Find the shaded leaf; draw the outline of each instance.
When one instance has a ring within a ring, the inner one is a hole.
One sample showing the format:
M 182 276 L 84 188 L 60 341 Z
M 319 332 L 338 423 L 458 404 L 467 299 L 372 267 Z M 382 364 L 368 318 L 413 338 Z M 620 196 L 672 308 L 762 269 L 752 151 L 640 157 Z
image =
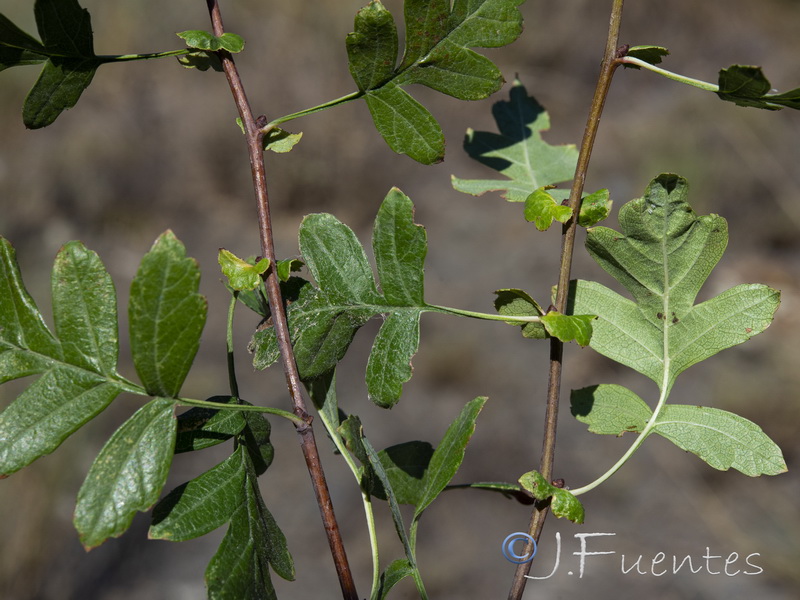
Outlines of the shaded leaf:
M 197 477 L 175 488 L 154 507 L 152 521 L 148 535 L 149 539 L 161 539 L 173 541 L 184 541 L 204 535 L 230 521 L 233 515 L 243 503 L 242 492 L 246 474 L 242 466 L 241 454 L 246 450 L 240 445 L 234 453 L 221 463 Z
M 546 131 L 550 128 L 549 116 L 545 110 L 526 90 L 519 80 L 515 80 L 509 92 L 509 100 L 496 102 L 491 109 L 500 133 L 478 132 L 468 128 L 464 143 L 464 149 L 470 157 L 499 172 L 508 179 L 498 180 L 469 180 L 452 177 L 452 185 L 456 190 L 477 196 L 489 191 L 501 191 L 504 198 L 512 202 L 524 202 L 535 190 L 559 183 L 569 181 L 573 178 L 577 162 L 578 152 L 574 145 L 550 145 L 542 139 L 541 132 Z M 570 191 L 554 189 L 548 192 L 555 199 L 562 200 L 568 197 Z
M 421 499 L 425 483 L 425 475 L 434 451 L 430 443 L 419 441 L 411 441 L 395 445 L 380 451 L 378 456 L 395 495 L 398 503 L 416 505 Z M 382 485 L 378 480 L 370 491 L 372 495 L 382 500 L 388 499 Z
M 495 291 L 496 297 L 494 304 L 498 314 L 517 317 L 535 316 L 540 317 L 545 314 L 541 306 L 524 291 L 517 289 L 503 289 Z M 537 322 L 525 323 L 521 325 L 516 321 L 508 321 L 509 324 L 521 327 L 523 337 L 534 339 L 545 339 L 548 335 L 543 323 Z
M 131 349 L 136 370 L 149 394 L 155 396 L 176 397 L 195 357 L 205 322 L 207 309 L 205 298 L 198 293 L 200 272 L 195 260 L 186 257 L 185 248 L 170 230 L 158 237 L 151 250 L 144 257 L 131 287 L 129 310 Z
M 478 397 L 468 403 L 457 418 L 449 427 L 442 440 L 432 455 L 426 475 L 420 499 L 416 505 L 415 512 L 416 519 L 448 485 L 463 461 L 466 446 L 475 430 L 475 422 L 479 413 L 487 401 L 487 397 Z
M 219 56 L 215 53 L 198 50 L 177 57 L 177 61 L 185 68 L 190 69 L 195 68 L 202 72 L 211 69 L 217 72 L 223 72 L 223 68 Z
M 770 93 L 772 89 L 771 83 L 764 75 L 760 67 L 750 66 L 734 65 L 726 69 L 722 69 L 719 74 L 719 90 L 716 94 L 722 99 L 737 104 L 738 106 L 751 107 L 770 110 L 778 110 L 786 108 L 800 109 L 800 87 L 780 94 Z
M 243 412 L 233 410 L 218 410 L 201 407 L 195 407 L 183 413 L 177 417 L 177 433 L 175 449 L 176 454 L 189 451 L 199 450 L 219 444 L 229 439 L 243 430 L 246 424 Z M 208 399 L 208 401 L 226 404 L 236 403 L 238 399 L 227 396 L 215 396 Z
M 660 46 L 642 45 L 629 47 L 625 55 L 633 57 L 654 65 L 661 63 L 663 57 L 669 55 L 669 49 Z M 622 63 L 624 67 L 629 68 L 640 69 L 640 67 L 636 65 Z
M 304 264 L 301 260 L 294 258 L 292 259 L 278 260 L 276 269 L 280 281 L 284 282 L 288 281 L 291 276 L 291 272 L 295 272 L 300 270 Z
M 175 427 L 174 404 L 170 399 L 156 398 L 141 408 L 113 434 L 96 458 L 79 492 L 75 511 L 74 524 L 80 535 L 81 542 L 87 550 L 97 546 L 110 537 L 118 537 L 129 527 L 136 512 L 148 510 L 156 502 L 165 483 L 172 459 L 175 439 Z
M 444 153 L 444 141 L 441 130 L 433 117 L 400 87 L 416 83 L 463 100 L 482 99 L 498 90 L 502 84 L 502 75 L 493 63 L 469 48 L 474 47 L 498 47 L 511 43 L 521 34 L 522 20 L 517 7 L 522 0 L 491 0 L 457 1 L 451 10 L 450 1 L 436 0 L 432 3 L 419 0 L 408 0 L 405 4 L 406 36 L 404 57 L 398 66 L 398 36 L 393 17 L 378 0 L 373 0 L 356 15 L 353 33 L 349 34 L 346 41 L 351 74 L 366 100 L 376 127 L 393 150 L 427 164 L 442 160 Z

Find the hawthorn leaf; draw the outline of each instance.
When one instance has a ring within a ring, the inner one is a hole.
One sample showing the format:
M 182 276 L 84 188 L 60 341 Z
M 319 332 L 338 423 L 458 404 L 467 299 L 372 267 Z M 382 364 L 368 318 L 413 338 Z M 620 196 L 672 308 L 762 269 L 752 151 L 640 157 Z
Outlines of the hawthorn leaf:
M 669 55 L 669 51 L 666 47 L 647 45 L 640 45 L 636 46 L 631 46 L 624 55 L 637 58 L 653 65 L 661 63 L 663 57 Z M 639 65 L 627 64 L 623 63 L 624 67 L 629 68 L 640 69 Z
M 697 216 L 686 201 L 687 185 L 684 179 L 672 174 L 662 174 L 651 182 L 643 197 L 623 205 L 619 217 L 622 233 L 603 227 L 588 229 L 586 248 L 599 265 L 627 288 L 635 302 L 595 282 L 579 281 L 573 283 L 569 313 L 596 314 L 590 346 L 597 351 L 642 373 L 656 382 L 663 392 L 668 392 L 679 374 L 688 367 L 724 349 L 745 341 L 768 327 L 779 304 L 779 292 L 763 285 L 753 284 L 737 286 L 695 307 L 694 300 L 702 285 L 721 256 L 727 243 L 727 223 L 717 215 Z
M 108 274 L 98 256 L 76 241 L 68 244 L 58 253 L 51 278 L 54 316 L 59 340 L 51 333 L 36 305 L 25 288 L 12 245 L 0 237 L 0 383 L 32 375 L 41 375 L 0 414 L 0 476 L 7 476 L 57 448 L 66 438 L 106 408 L 122 389 L 115 383 L 118 348 L 116 294 Z
M 184 541 L 202 536 L 230 521 L 233 515 L 243 503 L 242 492 L 246 474 L 242 466 L 241 454 L 245 451 L 243 446 L 239 446 L 232 455 L 201 475 L 177 487 L 158 502 L 153 510 L 152 523 L 148 533 L 149 539 L 162 539 L 172 541 Z
M 263 272 L 264 274 L 269 267 L 270 263 L 269 259 L 264 258 L 253 264 L 248 263 L 222 247 L 218 254 L 218 261 L 223 273 L 228 279 L 228 283 L 230 288 L 237 291 L 247 291 L 256 289 L 261 284 Z
M 627 432 L 634 433 L 640 433 L 645 427 L 652 415 L 652 411 L 646 403 L 637 395 L 623 386 L 608 384 L 602 384 L 571 391 L 571 414 L 579 421 L 588 425 L 590 432 L 620 436 Z
M 220 36 L 216 36 L 209 32 L 200 30 L 190 30 L 181 32 L 175 34 L 183 40 L 188 47 L 204 51 L 215 52 L 221 50 L 225 50 L 232 53 L 240 53 L 244 48 L 245 43 L 242 37 L 236 34 L 230 33 L 224 33 Z
M 450 482 L 463 462 L 466 446 L 474 432 L 476 419 L 488 398 L 484 397 L 477 397 L 466 405 L 454 422 L 449 426 L 444 436 L 431 457 L 429 465 L 424 477 L 424 486 L 420 498 L 415 507 L 414 519 L 417 519 L 421 514 L 445 488 Z
M 495 291 L 496 297 L 494 304 L 495 308 L 499 314 L 516 317 L 541 316 L 545 314 L 544 309 L 527 293 L 518 289 L 501 289 Z M 546 339 L 548 334 L 543 322 L 533 322 L 521 324 L 516 321 L 506 321 L 510 325 L 520 326 L 523 337 L 534 339 Z
M 0 13 L 0 71 L 15 66 L 38 64 L 47 61 L 46 49 L 40 42 L 19 28 L 5 16 Z
M 185 248 L 170 230 L 158 237 L 151 250 L 144 257 L 131 286 L 129 309 L 129 324 L 133 361 L 137 372 L 148 393 L 153 396 L 176 397 L 196 355 L 206 318 L 207 306 L 205 298 L 198 293 L 200 271 L 194 259 L 186 257 Z
M 546 329 L 548 334 L 564 342 L 576 341 L 579 345 L 584 346 L 589 345 L 592 334 L 592 321 L 597 318 L 593 315 L 564 315 L 555 311 L 551 311 L 541 317 L 541 321 Z
M 347 36 L 346 43 L 351 74 L 366 101 L 376 127 L 392 149 L 425 164 L 440 162 L 444 155 L 444 140 L 440 127 L 430 113 L 401 88 L 416 83 L 463 100 L 475 100 L 484 98 L 499 90 L 503 81 L 501 73 L 490 60 L 470 49 L 474 47 L 490 48 L 508 45 L 521 34 L 522 20 L 518 7 L 522 0 L 459 0 L 451 7 L 449 1 L 406 0 L 404 9 L 406 25 L 405 53 L 398 66 L 398 33 L 393 17 L 379 0 L 373 0 L 356 14 L 354 26 L 355 31 Z
M 222 62 L 216 53 L 198 50 L 176 57 L 179 64 L 185 68 L 190 69 L 195 68 L 203 72 L 211 69 L 217 72 L 223 72 Z
M 519 80 L 515 80 L 510 89 L 508 101 L 499 101 L 493 105 L 492 112 L 498 127 L 499 133 L 484 132 L 468 129 L 464 142 L 464 149 L 470 157 L 504 175 L 508 179 L 496 180 L 470 180 L 451 177 L 453 186 L 456 190 L 476 196 L 492 191 L 500 191 L 502 197 L 511 202 L 523 202 L 536 190 L 573 179 L 579 153 L 574 145 L 550 145 L 542 139 L 541 133 L 550 129 L 549 116 L 545 110 L 527 91 Z M 569 190 L 550 189 L 548 193 L 559 201 L 568 198 Z
M 264 137 L 263 144 L 263 150 L 269 150 L 276 153 L 287 153 L 292 150 L 297 143 L 301 140 L 303 133 L 293 133 L 274 126 Z
M 524 217 L 529 222 L 533 222 L 539 231 L 544 231 L 548 230 L 554 220 L 565 223 L 569 220 L 572 215 L 572 209 L 559 203 L 548 193 L 547 188 L 539 188 L 530 194 L 525 201 Z
M 391 588 L 404 578 L 413 574 L 414 569 L 408 559 L 396 559 L 381 573 L 378 591 L 378 600 L 385 600 Z
M 783 108 L 800 109 L 800 87 L 780 94 L 773 93 L 771 84 L 762 71 L 760 67 L 753 66 L 734 65 L 720 71 L 718 84 L 719 88 L 717 95 L 722 99 L 744 107 L 752 107 L 769 110 L 779 110 Z
M 425 475 L 431 460 L 434 450 L 430 443 L 419 441 L 411 441 L 391 446 L 377 453 L 398 503 L 416 505 L 421 499 L 425 483 Z M 369 491 L 372 495 L 382 500 L 387 499 L 383 486 L 376 483 Z
M 584 197 L 581 202 L 578 224 L 583 227 L 592 227 L 609 216 L 613 203 L 610 199 L 610 194 L 608 189 L 602 189 Z
M 195 407 L 183 413 L 177 417 L 177 433 L 175 449 L 175 454 L 191 451 L 195 451 L 216 445 L 229 439 L 243 430 L 246 425 L 244 413 L 236 410 L 218 410 L 202 407 Z M 237 403 L 237 399 L 227 396 L 215 396 L 206 400 L 223 404 Z
M 556 487 L 547 482 L 539 472 L 531 471 L 521 476 L 519 480 L 522 487 L 532 493 L 535 498 L 542 501 L 551 498 L 550 510 L 557 518 L 565 518 L 577 524 L 583 524 L 585 513 L 582 504 L 574 495 L 567 490 Z
M 301 260 L 294 258 L 292 259 L 278 260 L 277 263 L 276 270 L 280 281 L 285 282 L 291 277 L 291 273 L 300 270 L 304 264 Z
M 87 550 L 99 545 L 110 537 L 118 537 L 129 527 L 136 512 L 147 510 L 155 504 L 165 483 L 172 459 L 176 432 L 176 425 L 173 401 L 167 398 L 156 398 L 141 408 L 113 434 L 95 459 L 79 492 L 75 511 L 74 522 L 82 544 Z
M 762 475 L 776 475 L 787 471 L 787 467 L 780 448 L 754 423 L 738 415 L 719 409 L 699 406 L 677 405 L 666 405 L 659 414 L 653 431 L 668 439 L 684 450 L 695 454 L 715 469 L 726 470 L 733 468 L 751 477 Z
M 391 407 L 399 400 L 403 385 L 411 376 L 411 360 L 418 348 L 420 313 L 433 309 L 424 303 L 423 269 L 427 246 L 425 230 L 413 222 L 413 206 L 409 198 L 395 188 L 387 194 L 378 213 L 374 228 L 373 245 L 382 291 L 378 291 L 376 280 L 363 248 L 351 229 L 329 214 L 307 215 L 300 228 L 299 237 L 301 254 L 318 287 L 298 278 L 291 278 L 284 286 L 288 320 L 298 368 L 303 379 L 312 379 L 330 371 L 345 354 L 357 330 L 375 315 L 387 315 L 370 353 L 366 377 L 369 396 L 378 406 Z M 274 329 L 268 324 L 255 333 L 251 344 L 256 368 L 264 368 L 279 358 Z

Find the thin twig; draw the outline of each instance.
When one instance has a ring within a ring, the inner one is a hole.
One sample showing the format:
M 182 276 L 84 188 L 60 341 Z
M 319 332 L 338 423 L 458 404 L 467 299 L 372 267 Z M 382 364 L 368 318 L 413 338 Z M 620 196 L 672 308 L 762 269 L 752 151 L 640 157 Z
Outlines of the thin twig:
M 562 240 L 561 262 L 555 307 L 557 311 L 566 314 L 568 292 L 579 210 L 588 167 L 602 112 L 614 72 L 619 63 L 619 31 L 624 0 L 614 0 L 610 20 L 606 47 L 598 81 L 584 133 L 569 201 L 574 216 L 564 225 Z M 552 480 L 562 371 L 563 343 L 553 336 L 551 343 L 549 378 L 543 445 L 539 471 L 546 480 Z M 538 543 L 550 504 L 537 502 L 534 506 L 529 525 L 529 534 Z M 532 562 L 517 565 L 508 600 L 520 600 L 524 591 Z
M 290 394 L 294 413 L 303 420 L 296 427 L 319 507 L 343 594 L 344 600 L 358 600 L 358 596 L 349 566 L 318 452 L 311 424 L 312 419 L 307 412 L 301 389 L 301 384 L 293 353 L 277 274 L 271 221 L 263 149 L 263 134 L 254 118 L 235 64 L 230 54 L 223 50 L 218 53 L 245 130 L 257 203 L 262 256 L 270 260 L 271 266 L 267 274 L 266 285 L 273 325 L 277 338 L 288 389 Z M 207 0 L 214 35 L 220 36 L 225 32 L 217 0 Z

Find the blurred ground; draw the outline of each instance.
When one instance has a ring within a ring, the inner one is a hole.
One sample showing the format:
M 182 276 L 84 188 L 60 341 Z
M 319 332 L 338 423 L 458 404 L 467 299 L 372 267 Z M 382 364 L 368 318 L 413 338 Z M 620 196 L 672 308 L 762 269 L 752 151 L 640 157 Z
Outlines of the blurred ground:
M 607 105 L 586 189 L 609 187 L 617 206 L 638 195 L 658 172 L 678 172 L 690 180 L 694 208 L 724 215 L 730 222 L 730 247 L 702 294 L 705 298 L 740 282 L 762 282 L 783 290 L 783 305 L 768 332 L 689 371 L 679 380 L 671 400 L 727 408 L 755 421 L 783 448 L 790 472 L 779 477 L 750 479 L 736 472 L 718 473 L 664 441 L 652 440 L 606 485 L 586 496 L 587 522 L 582 528 L 548 519 L 535 575 L 545 576 L 553 569 L 556 531 L 562 536 L 561 566 L 553 577 L 530 585 L 525 598 L 615 598 L 642 595 L 667 599 L 797 598 L 800 591 L 800 521 L 796 501 L 800 488 L 797 472 L 800 371 L 798 304 L 800 297 L 800 113 L 746 110 L 646 72 L 619 71 Z M 45 130 L 29 132 L 21 126 L 21 102 L 39 70 L 33 66 L 0 73 L 0 232 L 15 244 L 27 284 L 43 310 L 47 307 L 49 267 L 61 243 L 78 237 L 101 255 L 117 283 L 122 314 L 137 262 L 160 232 L 171 227 L 202 266 L 211 315 L 199 358 L 183 394 L 201 398 L 225 392 L 224 324 L 227 302 L 215 262 L 219 246 L 245 256 L 259 251 L 247 159 L 224 76 L 182 70 L 171 60 L 102 67 L 77 106 Z M 355 103 L 293 123 L 306 135 L 293 153 L 268 159 L 279 256 L 296 255 L 296 230 L 304 213 L 332 211 L 368 242 L 374 213 L 391 185 L 409 193 L 430 236 L 426 280 L 428 301 L 475 310 L 491 310 L 493 289 L 521 286 L 542 300 L 555 280 L 559 243 L 556 231 L 540 234 L 522 219 L 521 208 L 494 197 L 472 198 L 451 190 L 448 176 L 481 177 L 490 174 L 459 150 L 465 128 L 494 130 L 490 104 L 508 94 L 507 87 L 491 100 L 468 104 L 421 90 L 412 91 L 440 120 L 448 140 L 448 160 L 432 168 L 392 154 L 372 128 L 365 106 Z M 147 516 L 138 517 L 131 532 L 85 555 L 70 522 L 79 483 L 105 439 L 139 404 L 121 399 L 57 451 L 0 484 L 0 599 L 178 600 L 203 597 L 202 574 L 223 532 L 181 545 L 146 541 Z M 456 481 L 513 480 L 538 463 L 546 375 L 547 345 L 523 340 L 513 328 L 426 315 L 413 378 L 401 403 L 388 414 L 367 402 L 362 375 L 374 324 L 365 327 L 340 372 L 340 397 L 346 411 L 359 414 L 374 445 L 382 447 L 410 439 L 438 440 L 465 402 L 478 395 L 490 396 Z M 736 63 L 762 65 L 776 89 L 800 86 L 800 4 L 791 0 L 674 0 L 627 3 L 621 41 L 670 47 L 666 68 L 713 82 L 719 68 Z M 255 109 L 274 118 L 353 91 L 342 42 L 362 1 L 270 2 L 222 3 L 228 30 L 242 34 L 249 45 L 237 61 Z M 610 1 L 526 2 L 526 31 L 516 45 L 488 52 L 511 81 L 515 74 L 551 113 L 553 143 L 579 142 L 603 47 Z M 420 561 L 430 598 L 505 598 L 514 567 L 498 551 L 504 536 L 527 527 L 529 509 L 493 495 L 452 491 L 429 508 L 420 530 Z M 295 434 L 285 423 L 274 423 L 275 463 L 262 480 L 265 499 L 285 532 L 297 564 L 297 583 L 276 582 L 281 599 L 337 598 L 338 588 Z M 84 2 L 92 15 L 97 53 L 151 52 L 181 47 L 173 32 L 208 27 L 204 2 Z M 592 437 L 563 410 L 555 474 L 574 487 L 596 478 L 624 451 L 630 440 Z M 369 553 L 358 493 L 349 475 L 317 432 L 337 511 L 361 594 L 369 586 Z M 651 399 L 653 386 L 587 350 L 567 349 L 564 390 L 602 382 L 626 384 Z M 280 372 L 253 373 L 243 349 L 257 321 L 242 313 L 238 325 L 240 383 L 248 400 L 287 405 Z M 719 572 L 733 551 L 739 555 L 729 574 L 621 574 L 620 555 L 648 570 L 659 551 L 670 557 L 720 555 L 709 568 Z M 176 459 L 168 489 L 210 467 L 213 455 Z M 0 0 L 0 12 L 33 33 L 32 2 Z M 589 541 L 589 549 L 618 554 L 588 557 L 583 578 L 577 572 L 578 532 L 617 534 Z M 384 564 L 402 554 L 385 513 L 381 520 Z M 578 255 L 574 275 L 605 280 L 586 255 Z M 5 407 L 26 382 L 0 387 L 0 402 Z M 393 598 L 414 598 L 413 586 L 402 584 Z M 764 572 L 747 576 L 746 556 Z M 400 0 L 385 4 L 399 16 Z

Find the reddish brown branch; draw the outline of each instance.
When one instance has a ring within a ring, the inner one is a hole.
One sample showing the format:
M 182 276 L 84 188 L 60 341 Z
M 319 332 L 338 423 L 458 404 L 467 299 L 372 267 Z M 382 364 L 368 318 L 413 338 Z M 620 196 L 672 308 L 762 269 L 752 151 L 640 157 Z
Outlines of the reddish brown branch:
M 296 426 L 301 442 L 301 446 L 311 478 L 343 594 L 344 600 L 358 600 L 358 596 L 349 566 L 317 448 L 311 424 L 312 419 L 307 412 L 299 375 L 294 357 L 276 269 L 276 265 L 263 150 L 263 135 L 255 120 L 234 61 L 228 52 L 220 51 L 219 56 L 245 130 L 258 211 L 258 219 L 262 256 L 269 259 L 271 266 L 267 274 L 266 285 L 273 325 L 277 338 L 283 367 L 294 413 L 305 422 Z M 207 0 L 214 35 L 220 36 L 225 32 L 217 0 Z

